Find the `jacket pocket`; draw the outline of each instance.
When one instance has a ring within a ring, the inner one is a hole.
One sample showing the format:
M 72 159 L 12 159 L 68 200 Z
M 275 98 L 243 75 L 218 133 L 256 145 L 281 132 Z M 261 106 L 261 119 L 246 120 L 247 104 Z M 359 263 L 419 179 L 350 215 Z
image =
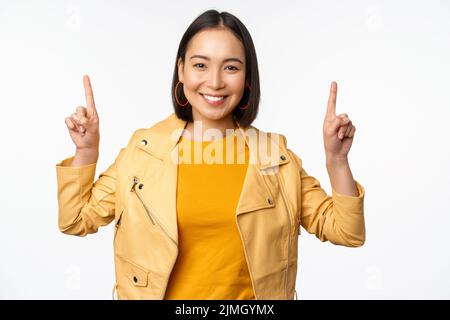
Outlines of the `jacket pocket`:
M 148 283 L 148 279 L 149 271 L 126 258 L 125 263 L 126 264 L 125 269 L 126 277 L 132 282 L 134 286 L 141 287 L 146 287 Z

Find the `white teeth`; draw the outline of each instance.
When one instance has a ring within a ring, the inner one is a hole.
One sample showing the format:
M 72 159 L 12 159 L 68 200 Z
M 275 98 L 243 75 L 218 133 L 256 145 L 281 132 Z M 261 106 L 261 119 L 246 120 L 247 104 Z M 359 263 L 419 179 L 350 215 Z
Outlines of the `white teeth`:
M 224 99 L 224 96 L 219 97 L 215 97 L 206 95 L 203 95 L 207 100 L 215 102 L 220 101 Z

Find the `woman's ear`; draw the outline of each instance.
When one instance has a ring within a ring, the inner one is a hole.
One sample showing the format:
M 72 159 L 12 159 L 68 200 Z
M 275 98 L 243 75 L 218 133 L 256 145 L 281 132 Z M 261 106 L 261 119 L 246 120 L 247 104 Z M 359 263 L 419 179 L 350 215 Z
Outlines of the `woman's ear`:
M 183 74 L 184 65 L 181 58 L 179 58 L 177 63 L 178 67 L 178 77 L 179 81 L 183 83 L 184 79 Z

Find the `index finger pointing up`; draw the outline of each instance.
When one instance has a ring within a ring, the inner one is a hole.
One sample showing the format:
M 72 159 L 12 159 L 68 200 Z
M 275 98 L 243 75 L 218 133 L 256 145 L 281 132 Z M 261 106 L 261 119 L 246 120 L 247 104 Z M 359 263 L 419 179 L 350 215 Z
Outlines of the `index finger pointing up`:
M 328 118 L 335 117 L 336 115 L 336 108 L 337 88 L 337 83 L 333 81 L 331 84 L 329 97 L 328 100 L 327 110 L 326 117 Z
M 96 115 L 96 110 L 93 93 L 89 77 L 88 75 L 84 75 L 83 78 L 84 87 L 86 99 L 87 107 L 87 115 L 92 117 L 95 113 Z

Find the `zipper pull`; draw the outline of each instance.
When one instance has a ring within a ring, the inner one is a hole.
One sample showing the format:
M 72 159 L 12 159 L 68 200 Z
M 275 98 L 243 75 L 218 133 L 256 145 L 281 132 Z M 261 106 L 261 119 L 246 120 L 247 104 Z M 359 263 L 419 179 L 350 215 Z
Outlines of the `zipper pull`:
M 135 176 L 134 175 L 133 184 L 131 188 L 130 192 L 134 192 L 135 190 L 135 186 L 136 186 L 138 182 L 138 178 Z
M 122 213 L 121 213 L 117 222 L 115 226 L 117 229 L 120 225 L 121 220 L 122 216 Z

